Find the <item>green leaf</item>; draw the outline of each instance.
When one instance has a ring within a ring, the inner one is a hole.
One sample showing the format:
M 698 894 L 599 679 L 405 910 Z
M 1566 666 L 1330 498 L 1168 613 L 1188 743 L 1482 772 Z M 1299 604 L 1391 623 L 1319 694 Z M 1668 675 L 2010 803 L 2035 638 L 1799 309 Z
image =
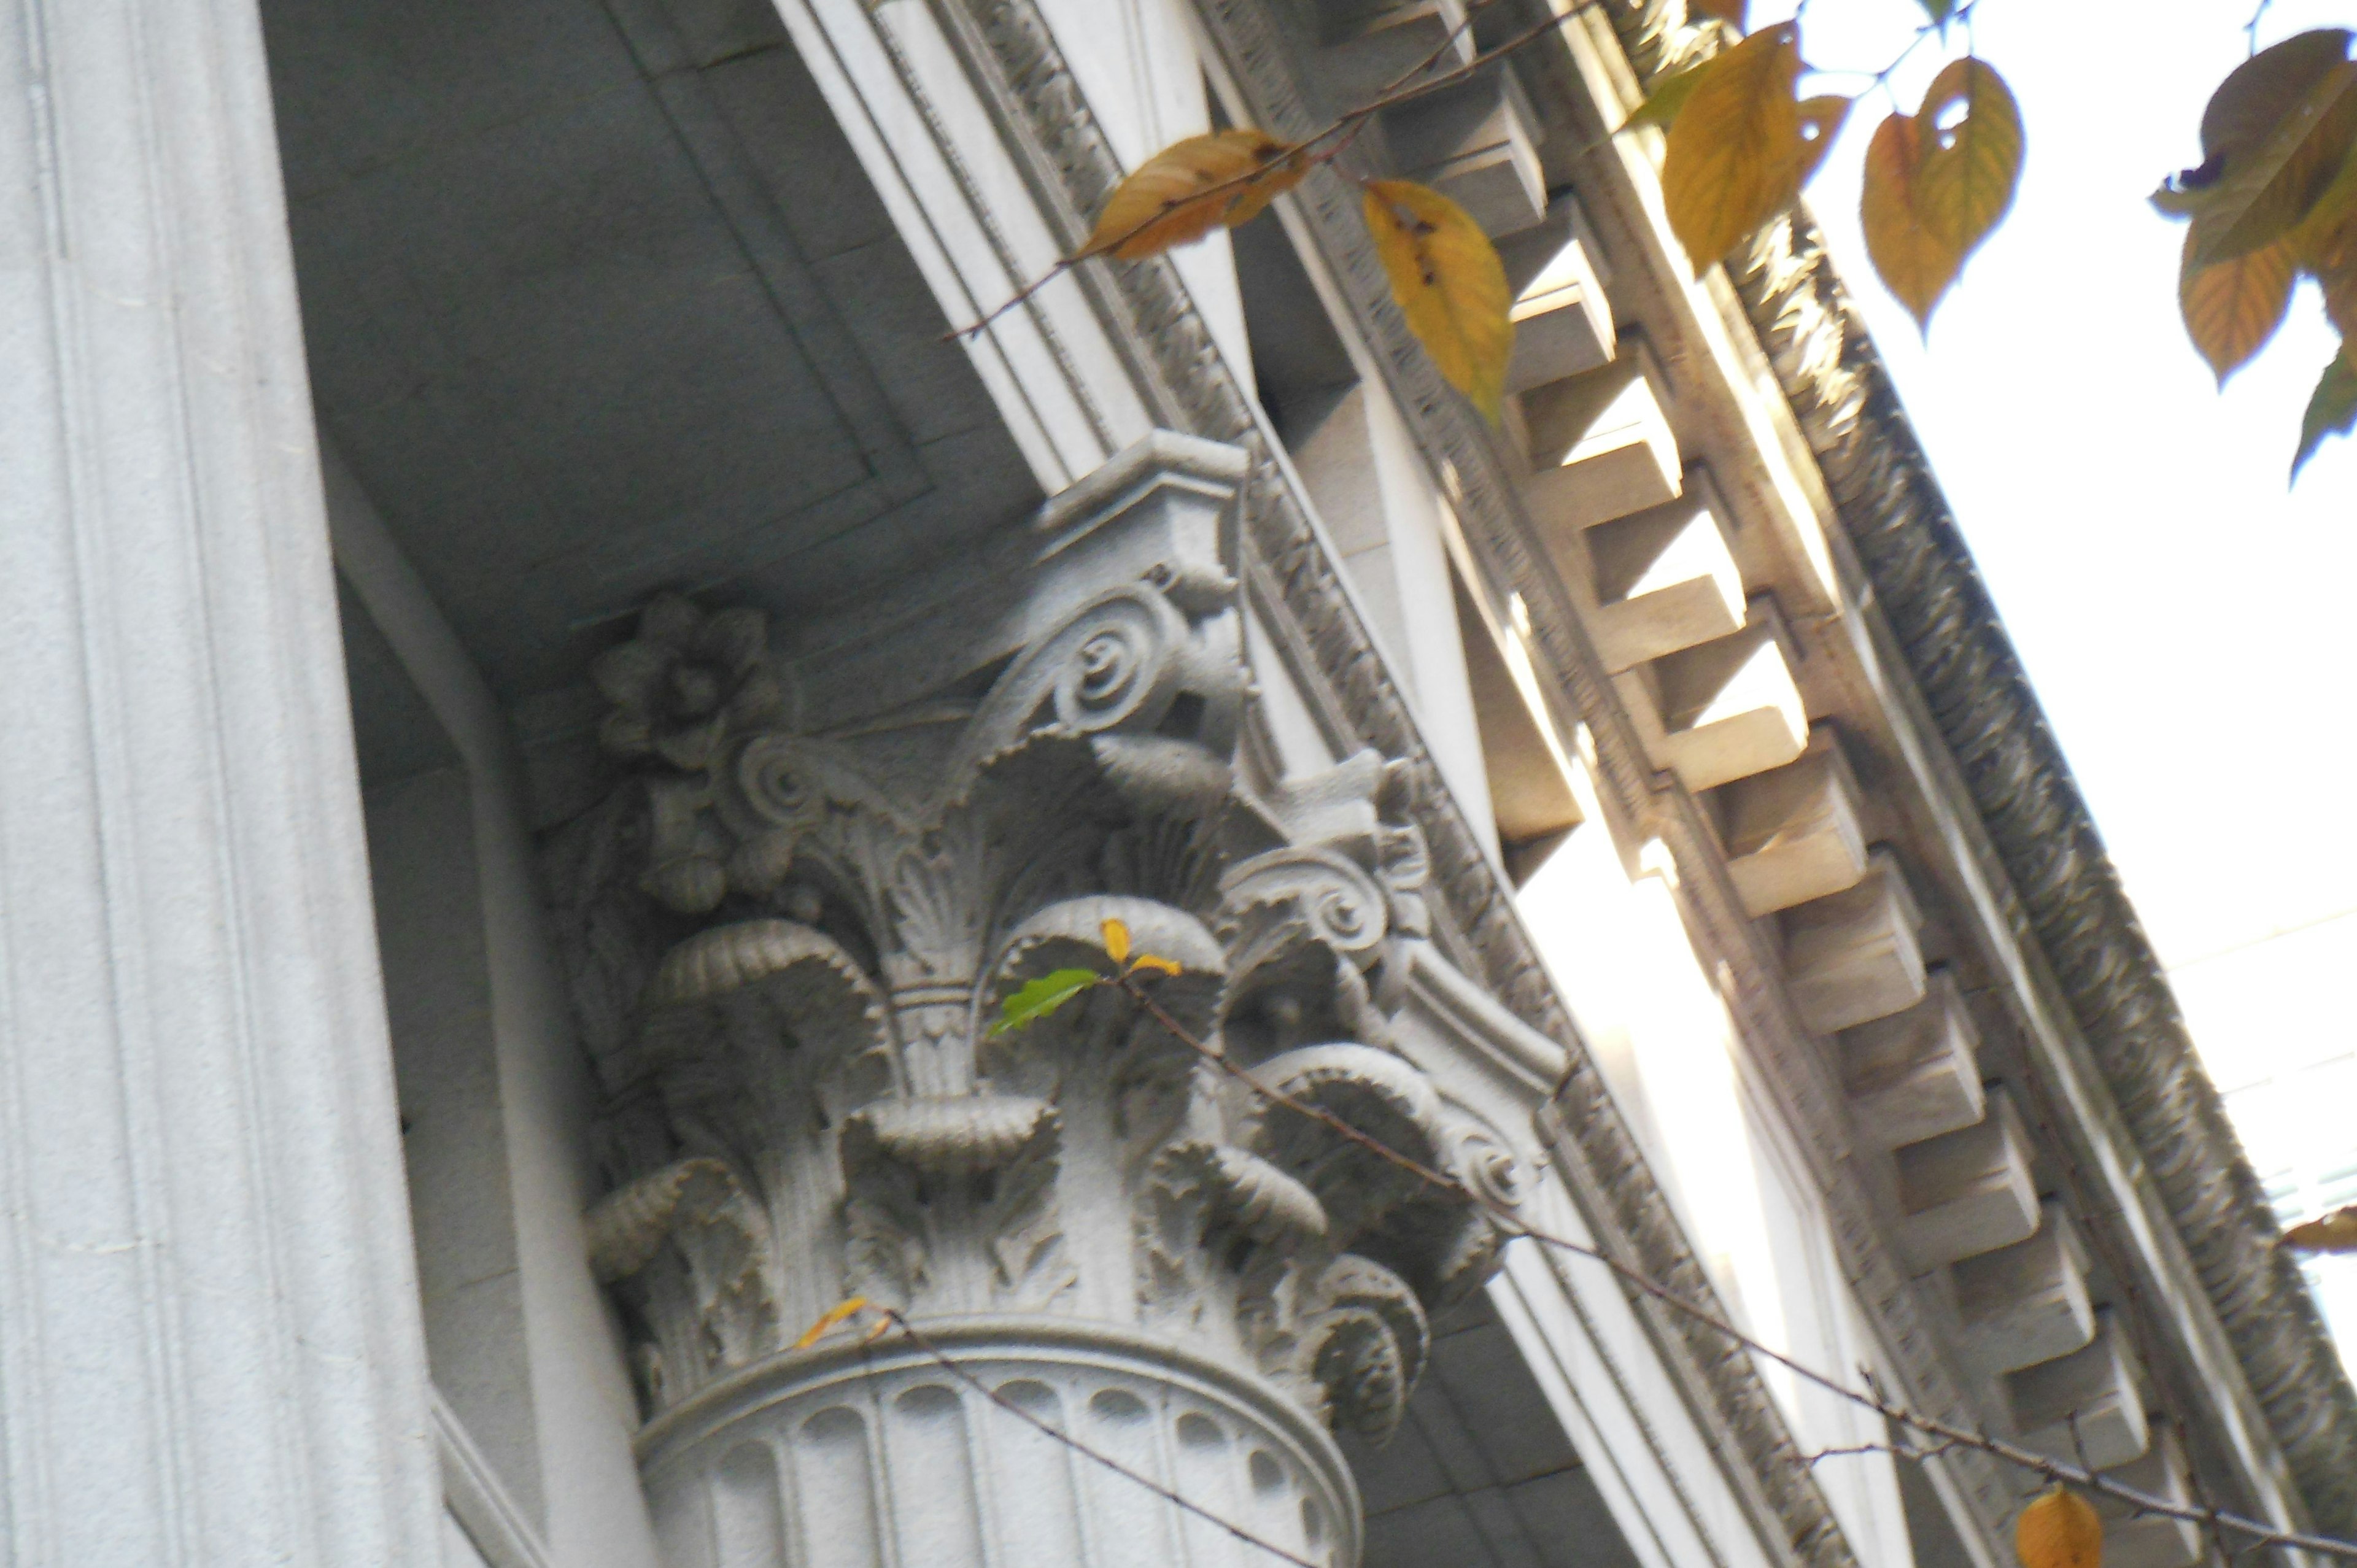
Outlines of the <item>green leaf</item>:
M 1956 8 L 1957 0 L 1919 0 L 1932 23 L 1942 28 L 1943 33 Z
M 987 1032 L 993 1037 L 1053 1013 L 1073 996 L 1097 983 L 1103 978 L 1097 972 L 1082 969 L 1064 969 L 1036 977 L 1002 1002 L 1002 1016 Z
M 2328 435 L 2345 435 L 2357 425 L 2357 369 L 2352 367 L 2347 345 L 2326 367 L 2303 417 L 2300 444 L 2292 467 L 2291 480 L 2296 484 L 2298 474 Z

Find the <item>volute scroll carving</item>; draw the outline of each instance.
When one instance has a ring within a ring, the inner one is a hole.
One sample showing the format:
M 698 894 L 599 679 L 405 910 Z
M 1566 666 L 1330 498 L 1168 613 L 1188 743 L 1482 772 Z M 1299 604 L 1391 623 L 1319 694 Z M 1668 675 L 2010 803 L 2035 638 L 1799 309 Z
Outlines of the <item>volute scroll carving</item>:
M 546 834 L 543 848 L 569 977 L 607 1100 L 600 1124 L 615 1193 L 591 1217 L 595 1269 L 622 1308 L 651 1417 L 758 1366 L 792 1369 L 797 1329 L 852 1294 L 888 1303 L 918 1322 L 1052 1319 L 1156 1340 L 1242 1369 L 1318 1421 L 1380 1437 L 1395 1426 L 1428 1351 L 1428 1321 L 1486 1278 L 1497 1243 L 1488 1216 L 1453 1183 L 1491 1197 L 1512 1188 L 1505 1141 L 1464 1121 L 1392 1044 L 1410 943 L 1424 939 L 1426 854 L 1395 772 L 1371 753 L 1258 794 L 1237 780 L 1234 753 L 1247 693 L 1232 582 L 1207 565 L 1219 520 L 1197 497 L 1161 503 L 1146 483 L 1096 528 L 1196 534 L 1140 569 L 1135 542 L 1089 557 L 1064 529 L 1058 561 L 1118 561 L 1135 576 L 1062 585 L 1071 607 L 1011 650 L 980 647 L 949 690 L 832 730 L 799 727 L 760 615 L 662 596 L 594 668 L 612 782 L 600 803 Z M 1178 972 L 1144 981 L 1184 1041 L 1119 987 L 1098 987 L 1028 1026 L 992 1035 L 1003 1001 L 1036 975 L 1075 966 L 1113 972 L 1101 934 L 1111 918 Z M 1439 1187 L 1240 1083 L 1221 1059 L 1450 1178 Z

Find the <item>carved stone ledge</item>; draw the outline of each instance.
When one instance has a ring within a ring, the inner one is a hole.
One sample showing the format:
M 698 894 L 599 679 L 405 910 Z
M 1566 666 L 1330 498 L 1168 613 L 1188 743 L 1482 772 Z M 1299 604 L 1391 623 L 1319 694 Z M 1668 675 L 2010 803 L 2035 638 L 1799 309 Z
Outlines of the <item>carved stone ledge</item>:
M 1796 1007 L 1811 1028 L 1830 1035 L 1915 1007 L 1926 995 L 1926 969 L 1916 934 L 1923 920 L 1895 857 L 1888 849 L 1871 853 L 1866 875 L 1848 890 L 1788 909 L 1781 914 L 1787 976 Z
M 1492 238 L 1512 234 L 1539 225 L 1546 212 L 1545 177 L 1537 151 L 1539 119 L 1511 70 L 1496 66 L 1457 84 L 1427 93 L 1383 113 L 1383 121 L 1393 150 L 1411 177 L 1431 186 L 1456 202 Z
M 1780 627 L 1771 607 L 1763 599 L 1742 631 L 1658 658 L 1612 679 L 1651 758 L 1697 792 L 1788 764 L 1804 753 L 1810 734 L 1805 707 L 1784 655 Z
M 2103 1309 L 2093 1341 L 2073 1353 L 2009 1375 L 2006 1383 L 2022 1445 L 2054 1459 L 2103 1471 L 2129 1463 L 2146 1453 L 2149 1436 L 2136 1360 L 2110 1309 Z
M 1992 1376 L 2020 1369 L 2077 1351 L 2093 1340 L 2096 1321 L 2086 1284 L 2087 1260 L 2084 1248 L 2061 1205 L 2050 1200 L 2043 1204 L 2040 1230 L 2027 1240 L 1954 1263 L 1952 1273 L 1965 1355 L 1976 1369 Z
M 1978 1035 L 1950 972 L 1936 968 L 1928 973 L 1925 997 L 1912 1007 L 1842 1030 L 1837 1037 L 1841 1077 L 1860 1135 L 1878 1147 L 1895 1148 L 1968 1127 L 1982 1119 L 1986 1102 L 1978 1058 Z
M 1716 794 L 1729 875 L 1747 914 L 1761 916 L 1845 891 L 1866 875 L 1867 852 L 1860 822 L 1861 795 L 1832 727 L 1820 725 L 1812 730 L 1807 753 L 1792 764 L 1723 786 Z
M 1921 1271 L 1986 1252 L 2029 1239 L 2039 1226 L 2040 1207 L 2030 1171 L 2029 1144 L 2018 1114 L 2003 1090 L 1991 1090 L 1987 1101 L 1987 1113 L 1979 1123 L 1897 1150 L 1895 1156 L 1902 1216 L 1899 1228 L 1900 1240 Z
M 1546 537 L 1590 527 L 1674 500 L 1682 491 L 1683 466 L 1674 438 L 1637 348 L 1626 346 L 1619 358 L 1599 369 L 1541 385 L 1523 394 L 1520 406 L 1532 473 L 1526 486 L 1531 515 Z
M 1512 394 L 1604 368 L 1618 351 L 1616 326 L 1590 231 L 1575 197 L 1564 192 L 1551 199 L 1544 221 L 1499 243 L 1498 250 L 1514 295 L 1510 314 L 1516 330 L 1505 388 Z

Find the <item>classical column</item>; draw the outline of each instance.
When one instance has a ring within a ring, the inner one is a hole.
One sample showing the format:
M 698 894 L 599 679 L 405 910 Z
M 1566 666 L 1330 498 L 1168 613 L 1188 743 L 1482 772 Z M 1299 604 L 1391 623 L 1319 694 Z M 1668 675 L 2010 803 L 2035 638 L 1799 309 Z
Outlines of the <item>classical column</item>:
M 595 666 L 611 777 L 601 804 L 550 834 L 545 851 L 581 1020 L 608 1096 L 605 1129 L 618 1188 L 591 1218 L 592 1249 L 628 1324 L 648 1420 L 639 1444 L 651 1506 L 673 1568 L 966 1563 L 1250 1565 L 1265 1555 L 1157 1493 L 1173 1491 L 1302 1559 L 1350 1568 L 1359 1551 L 1356 1492 L 1329 1429 L 1388 1434 L 1424 1361 L 1427 1316 L 1479 1287 L 1496 1252 L 1489 1219 L 1312 1119 L 1260 1100 L 1115 989 L 1097 990 L 1030 1026 L 993 1033 L 1006 997 L 1057 969 L 1108 970 L 1107 921 L 1176 971 L 1152 981 L 1159 1004 L 1210 1048 L 1422 1162 L 1490 1183 L 1502 1144 L 1442 1097 L 1389 1043 L 1409 945 L 1424 936 L 1424 849 L 1379 758 L 1365 753 L 1317 778 L 1249 790 L 1232 762 L 1248 702 L 1227 542 L 1239 453 L 1166 435 L 1135 447 L 1049 508 L 1017 561 L 979 564 L 931 615 L 920 583 L 873 636 L 804 635 L 835 655 L 779 659 L 757 614 L 663 598 Z M 853 1295 L 892 1305 L 924 1335 L 793 1347 L 803 1327 Z M 1029 1423 L 1008 1405 L 1155 1482 L 1146 1487 Z
M 253 0 L 0 0 L 0 1563 L 81 1568 L 299 1563 L 360 1568 L 437 1562 L 433 1466 L 401 1165 L 320 491 L 262 39 Z

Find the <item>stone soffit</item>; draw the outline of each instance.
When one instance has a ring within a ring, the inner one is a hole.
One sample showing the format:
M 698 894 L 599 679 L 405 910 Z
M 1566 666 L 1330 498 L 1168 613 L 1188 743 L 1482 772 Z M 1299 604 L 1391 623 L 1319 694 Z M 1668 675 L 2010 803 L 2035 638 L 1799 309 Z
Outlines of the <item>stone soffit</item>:
M 500 695 L 510 700 L 559 684 L 657 587 L 716 587 L 784 615 L 826 606 L 901 573 L 912 553 L 963 553 L 1023 522 L 1041 493 L 887 214 L 770 5 L 727 0 L 630 0 L 490 7 L 443 0 L 392 10 L 350 0 L 264 0 L 264 14 L 315 399 L 321 421 Z

